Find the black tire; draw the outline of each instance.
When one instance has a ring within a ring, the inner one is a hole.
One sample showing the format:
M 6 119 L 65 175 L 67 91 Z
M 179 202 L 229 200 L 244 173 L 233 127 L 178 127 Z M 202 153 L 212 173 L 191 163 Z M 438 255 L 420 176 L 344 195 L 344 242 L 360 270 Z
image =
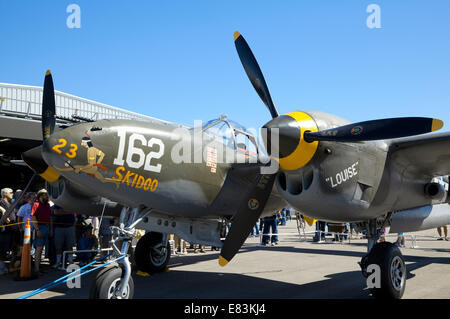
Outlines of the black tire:
M 143 236 L 138 242 L 135 249 L 134 254 L 134 259 L 137 269 L 150 274 L 154 274 L 162 272 L 166 270 L 170 259 L 171 251 L 169 242 L 165 247 L 158 247 L 162 242 L 162 234 L 160 233 L 150 232 Z
M 97 287 L 99 286 L 99 282 L 101 281 L 101 277 L 108 271 L 112 268 L 120 268 L 118 264 L 113 264 L 100 270 L 96 277 L 94 284 L 93 283 L 90 290 L 89 299 L 98 299 Z
M 113 266 L 108 268 L 103 272 L 98 275 L 94 285 L 91 289 L 90 298 L 93 299 L 116 299 L 114 296 L 114 291 L 118 288 L 123 276 L 122 277 L 123 272 L 121 268 L 117 266 Z M 134 295 L 134 282 L 131 276 L 130 277 L 125 294 L 121 299 L 132 299 Z
M 398 247 L 391 243 L 387 242 L 383 242 L 375 245 L 370 252 L 368 256 L 368 265 L 375 264 L 380 267 L 380 288 L 374 288 L 370 289 L 373 296 L 377 298 L 401 299 L 404 293 L 406 285 L 406 267 L 404 259 Z

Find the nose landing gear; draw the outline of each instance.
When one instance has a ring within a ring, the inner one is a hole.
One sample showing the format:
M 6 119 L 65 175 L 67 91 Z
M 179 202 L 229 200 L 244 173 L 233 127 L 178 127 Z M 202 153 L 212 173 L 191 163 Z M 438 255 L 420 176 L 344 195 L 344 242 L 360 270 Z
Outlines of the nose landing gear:
M 134 283 L 131 274 L 131 267 L 127 253 L 132 239 L 136 236 L 135 227 L 138 223 L 150 213 L 151 209 L 144 210 L 137 208 L 131 210 L 128 208 L 124 208 L 121 213 L 120 220 L 120 227 L 112 227 L 114 239 L 112 240 L 113 254 L 114 259 L 123 256 L 125 257 L 120 259 L 118 264 L 109 267 L 99 272 L 90 292 L 90 299 L 132 299 L 134 294 Z M 119 250 L 115 243 L 122 241 L 122 248 Z

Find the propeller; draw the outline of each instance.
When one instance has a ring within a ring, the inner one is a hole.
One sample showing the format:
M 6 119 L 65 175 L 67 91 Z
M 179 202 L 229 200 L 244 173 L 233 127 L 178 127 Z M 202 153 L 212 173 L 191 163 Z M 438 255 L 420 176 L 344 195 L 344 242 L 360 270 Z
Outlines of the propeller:
M 219 258 L 219 264 L 224 267 L 236 254 L 242 246 L 264 209 L 273 188 L 276 174 L 258 174 L 250 189 L 242 202 L 233 218 L 231 227 L 222 247 Z M 235 46 L 243 66 L 251 83 L 271 114 L 274 119 L 280 116 L 273 102 L 265 80 L 260 68 L 251 50 L 243 36 L 239 32 L 235 32 L 234 37 Z
M 293 112 L 278 117 L 266 123 L 263 127 L 267 129 L 267 134 L 263 136 L 264 143 L 269 154 L 272 154 L 271 130 L 277 129 L 279 138 L 275 141 L 279 151 L 278 156 L 271 155 L 279 162 L 281 169 L 288 170 L 295 170 L 301 168 L 309 162 L 317 149 L 318 141 L 345 142 L 357 142 L 397 138 L 428 133 L 439 130 L 443 127 L 443 122 L 437 119 L 420 117 L 391 118 L 354 123 L 325 130 L 319 131 L 315 122 L 309 115 L 303 112 Z
M 42 127 L 42 136 L 44 141 L 50 137 L 54 130 L 56 121 L 55 113 L 56 115 L 55 98 L 53 81 L 51 72 L 48 70 L 45 76 L 43 91 L 42 112 L 42 119 L 41 123 Z M 47 165 L 42 156 L 42 145 L 22 153 L 22 160 L 38 175 L 39 175 L 49 182 L 55 182 L 61 176 L 55 170 Z
M 318 146 L 318 141 L 347 142 L 356 142 L 396 138 L 428 133 L 442 128 L 443 122 L 437 119 L 417 117 L 393 118 L 360 122 L 321 131 L 320 132 L 313 118 L 304 112 L 294 112 L 280 116 L 273 102 L 265 80 L 257 61 L 243 36 L 239 32 L 235 32 L 234 41 L 239 58 L 250 81 L 272 116 L 272 120 L 263 126 L 267 130 L 267 134 L 263 137 L 266 148 L 271 157 L 278 161 L 281 170 L 295 170 L 304 166 L 313 158 Z M 264 209 L 274 184 L 276 173 L 269 175 L 259 174 L 242 202 L 233 218 L 231 228 L 223 244 L 219 258 L 219 265 L 224 266 L 232 259 L 242 246 Z M 278 134 L 277 145 L 272 145 L 271 133 L 275 128 Z M 276 156 L 271 153 L 276 146 Z

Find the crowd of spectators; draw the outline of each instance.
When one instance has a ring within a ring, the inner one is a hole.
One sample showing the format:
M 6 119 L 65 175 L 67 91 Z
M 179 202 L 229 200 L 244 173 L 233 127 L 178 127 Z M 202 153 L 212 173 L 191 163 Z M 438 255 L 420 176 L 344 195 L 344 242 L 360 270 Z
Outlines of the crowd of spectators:
M 109 247 L 112 236 L 109 226 L 114 222 L 112 218 L 104 217 L 104 222 L 99 228 L 97 217 L 92 218 L 63 208 L 53 204 L 50 200 L 47 192 L 44 188 L 36 193 L 30 192 L 23 194 L 21 190 L 14 191 L 9 188 L 5 188 L 1 190 L 0 211 L 0 275 L 4 275 L 10 272 L 18 271 L 20 266 L 21 248 L 23 241 L 26 222 L 30 222 L 32 250 L 32 268 L 35 275 L 43 275 L 44 271 L 41 266 L 43 262 L 42 255 L 51 267 L 63 270 L 67 266 L 63 264 L 63 251 L 84 250 L 96 250 L 99 246 L 103 248 Z M 67 254 L 66 264 L 78 262 L 80 266 L 84 265 L 95 257 L 97 253 L 93 252 L 79 252 L 74 255 L 70 253 Z M 97 228 L 94 228 L 97 220 Z

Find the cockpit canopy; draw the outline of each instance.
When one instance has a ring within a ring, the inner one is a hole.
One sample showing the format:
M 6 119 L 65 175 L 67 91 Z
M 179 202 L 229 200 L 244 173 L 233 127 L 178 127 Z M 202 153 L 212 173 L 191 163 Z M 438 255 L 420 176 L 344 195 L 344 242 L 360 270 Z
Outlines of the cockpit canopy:
M 208 121 L 203 126 L 203 132 L 209 135 L 215 139 L 221 142 L 225 145 L 230 148 L 250 155 L 257 156 L 259 150 L 256 137 L 256 133 L 249 132 L 245 127 L 234 121 L 228 119 L 226 115 L 221 115 L 220 118 Z

